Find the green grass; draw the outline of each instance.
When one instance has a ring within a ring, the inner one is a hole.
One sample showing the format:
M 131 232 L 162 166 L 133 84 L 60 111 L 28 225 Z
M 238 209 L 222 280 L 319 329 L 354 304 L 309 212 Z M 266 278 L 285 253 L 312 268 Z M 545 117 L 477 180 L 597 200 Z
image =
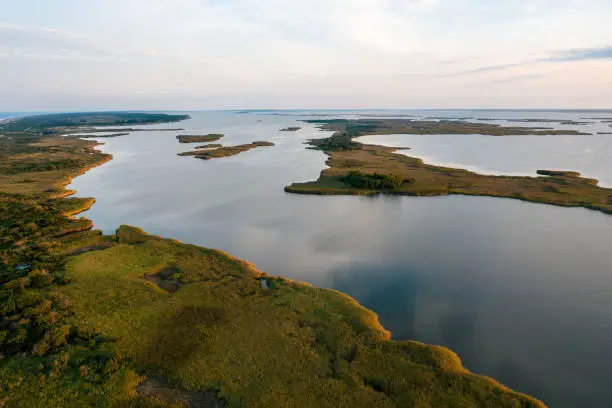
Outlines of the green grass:
M 409 342 L 389 341 L 389 333 L 378 324 L 377 316 L 347 296 L 331 290 L 320 289 L 278 277 L 267 277 L 249 264 L 223 253 L 146 235 L 136 228 L 122 227 L 118 232 L 118 244 L 110 248 L 81 255 L 68 263 L 67 274 L 72 283 L 60 289 L 74 303 L 76 316 L 99 328 L 100 332 L 113 339 L 118 354 L 131 360 L 145 372 L 163 375 L 185 389 L 214 390 L 229 406 L 268 407 L 298 406 L 303 407 L 406 406 L 432 407 L 451 406 L 542 406 L 536 401 L 508 390 L 489 379 L 470 374 L 461 365 L 457 356 L 446 349 Z M 144 277 L 172 266 L 184 285 L 174 293 L 164 291 Z M 264 290 L 259 281 L 262 277 L 270 280 L 270 290 Z

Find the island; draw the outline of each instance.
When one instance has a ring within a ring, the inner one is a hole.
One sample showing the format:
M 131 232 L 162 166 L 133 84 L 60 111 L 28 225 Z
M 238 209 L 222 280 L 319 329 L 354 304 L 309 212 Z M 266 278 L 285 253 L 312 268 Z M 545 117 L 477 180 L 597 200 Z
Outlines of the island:
M 298 131 L 302 129 L 301 127 L 286 127 L 288 128 L 281 129 L 278 131 L 285 132 L 294 132 Z
M 180 144 L 181 143 L 206 143 L 213 142 L 219 140 L 225 136 L 222 134 L 210 134 L 206 135 L 180 135 L 176 136 Z
M 212 144 L 207 144 L 199 146 L 196 146 L 195 149 L 204 149 L 219 148 L 224 146 L 222 144 L 218 144 L 210 143 Z
M 434 121 L 403 119 L 359 119 L 355 120 L 343 119 L 311 119 L 304 122 L 318 125 L 323 130 L 339 132 L 346 132 L 352 137 L 370 135 L 409 134 L 478 134 L 494 136 L 548 135 L 591 135 L 591 133 L 586 133 L 573 130 L 562 130 L 522 127 L 506 127 L 496 124 L 476 123 L 452 120 L 442 120 Z
M 346 121 L 333 120 L 323 124 L 324 129 L 345 127 L 328 138 L 308 141 L 312 149 L 323 150 L 328 157 L 327 164 L 330 168 L 323 170 L 317 181 L 293 184 L 284 188 L 286 192 L 301 194 L 334 195 L 365 195 L 388 194 L 416 196 L 439 196 L 452 194 L 503 197 L 567 207 L 582 207 L 612 214 L 612 189 L 600 187 L 597 180 L 581 177 L 579 173 L 547 170 L 538 170 L 539 177 L 494 176 L 478 174 L 467 170 L 426 164 L 420 159 L 397 153 L 400 148 L 361 144 L 352 139 L 365 134 L 407 133 L 419 130 L 404 124 L 390 123 L 388 127 L 381 127 L 377 122 L 355 123 Z M 469 132 L 464 128 L 464 123 L 452 125 L 443 123 L 447 133 Z M 495 127 L 487 129 L 495 135 L 500 135 L 500 129 Z
M 234 407 L 383 407 L 398 406 L 465 407 L 545 407 L 542 403 L 465 369 L 457 355 L 449 350 L 412 341 L 395 341 L 379 323 L 377 316 L 346 295 L 260 272 L 251 264 L 222 252 L 148 234 L 136 227 L 122 226 L 112 236 L 93 229 L 90 220 L 74 217 L 94 204 L 93 198 L 74 198 L 65 187 L 72 178 L 113 158 L 97 150 L 95 141 L 56 136 L 41 125 L 35 135 L 27 126 L 38 123 L 29 119 L 11 123 L 11 137 L 0 138 L 0 319 L 0 402 L 8 407 L 54 406 L 59 407 L 157 407 L 180 406 Z
M 274 146 L 274 143 L 267 141 L 256 141 L 251 143 L 239 145 L 223 147 L 219 144 L 217 148 L 212 148 L 216 145 L 211 145 L 205 150 L 200 149 L 193 151 L 181 153 L 177 154 L 180 156 L 193 156 L 199 159 L 208 160 L 215 158 L 218 158 L 234 156 L 247 151 L 261 147 L 267 147 Z

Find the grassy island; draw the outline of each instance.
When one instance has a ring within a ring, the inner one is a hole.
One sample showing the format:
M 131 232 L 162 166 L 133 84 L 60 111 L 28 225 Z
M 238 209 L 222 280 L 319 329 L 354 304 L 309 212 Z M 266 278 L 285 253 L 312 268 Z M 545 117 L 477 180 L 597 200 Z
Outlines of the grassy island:
M 221 144 L 216 144 L 212 143 L 214 144 L 207 144 L 199 146 L 196 146 L 195 149 L 206 149 L 219 148 L 224 146 Z
M 211 148 L 215 145 L 210 145 L 211 149 L 190 151 L 190 152 L 179 153 L 179 156 L 193 156 L 199 159 L 208 160 L 215 158 L 218 158 L 234 156 L 239 154 L 256 148 L 274 146 L 274 143 L 266 141 L 257 141 L 249 144 L 223 147 Z
M 400 134 L 478 134 L 495 136 L 526 135 L 592 135 L 588 133 L 584 133 L 573 130 L 561 130 L 519 127 L 504 127 L 500 125 L 484 123 L 475 123 L 453 120 L 428 121 L 405 119 L 360 119 L 356 120 L 340 119 L 318 119 L 316 120 L 306 120 L 307 123 L 317 124 L 323 130 L 347 133 L 352 136 Z
M 437 196 L 455 194 L 514 198 L 526 201 L 570 207 L 582 207 L 612 214 L 612 189 L 599 187 L 597 180 L 584 178 L 579 173 L 565 171 L 539 170 L 538 174 L 544 177 L 523 177 L 483 175 L 460 169 L 429 165 L 419 159 L 396 153 L 399 148 L 360 144 L 351 139 L 364 134 L 378 134 L 384 130 L 376 125 L 370 125 L 368 120 L 367 124 L 350 125 L 345 123 L 345 130 L 337 132 L 329 138 L 309 141 L 311 148 L 323 150 L 329 157 L 326 163 L 331 167 L 324 170 L 317 181 L 305 183 L 298 183 L 285 187 L 286 192 L 302 194 L 335 195 L 373 195 L 382 193 L 417 196 Z M 380 179 L 384 177 L 394 181 L 381 183 L 360 181 L 359 179 Z M 334 119 L 329 127 L 338 128 L 339 122 Z M 398 133 L 396 128 L 391 128 L 388 133 Z
M 457 355 L 446 349 L 409 341 L 392 341 L 374 314 L 344 294 L 264 274 L 248 263 L 222 252 L 149 235 L 137 228 L 122 225 L 112 237 L 91 229 L 91 222 L 73 217 L 93 204 L 93 199 L 69 198 L 65 185 L 88 169 L 112 158 L 94 149 L 95 142 L 72 138 L 36 136 L 14 124 L 12 138 L 0 138 L 0 152 L 3 158 L 0 174 L 0 406 L 11 407 L 266 407 L 544 407 L 538 400 L 514 392 L 488 378 L 472 374 L 463 368 Z M 384 177 L 365 177 L 363 182 L 393 188 Z
M 302 129 L 301 127 L 286 127 L 288 128 L 281 129 L 278 131 L 285 132 L 294 132 L 298 131 Z
M 224 137 L 224 134 L 209 134 L 207 135 L 180 135 L 176 136 L 180 144 L 181 143 L 208 143 L 217 141 Z

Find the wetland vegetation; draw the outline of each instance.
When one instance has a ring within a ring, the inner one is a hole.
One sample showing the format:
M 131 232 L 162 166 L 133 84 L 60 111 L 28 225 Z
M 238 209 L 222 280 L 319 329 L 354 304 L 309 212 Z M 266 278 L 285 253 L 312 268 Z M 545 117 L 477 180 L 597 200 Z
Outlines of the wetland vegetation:
M 196 146 L 195 149 L 206 149 L 219 148 L 224 146 L 221 144 L 217 144 L 211 143 L 213 144 L 207 144 L 199 146 Z
M 428 121 L 407 119 L 361 119 L 355 120 L 341 119 L 319 120 L 306 120 L 306 122 L 318 125 L 323 130 L 348 133 L 353 138 L 353 134 L 361 136 L 370 135 L 409 134 L 479 134 L 495 136 L 548 135 L 589 135 L 591 134 L 572 130 L 562 130 L 521 127 L 505 127 L 496 124 L 480 123 L 475 123 L 453 120 Z
M 96 142 L 58 136 L 30 119 L 12 122 L 12 138 L 0 138 L 0 152 L 3 158 L 0 184 L 0 405 L 11 407 L 161 407 L 195 405 L 205 401 L 212 406 L 245 407 L 353 407 L 357 406 L 478 407 L 544 407 L 533 398 L 514 392 L 488 378 L 468 373 L 455 354 L 444 348 L 408 341 L 392 341 L 375 314 L 341 293 L 266 275 L 249 264 L 222 252 L 149 235 L 137 228 L 122 225 L 112 237 L 93 230 L 90 221 L 73 217 L 93 204 L 93 199 L 71 198 L 64 185 L 87 169 L 110 160 L 111 156 L 95 150 Z M 388 186 L 389 177 L 356 175 L 355 182 Z
M 214 142 L 219 140 L 225 136 L 222 134 L 210 134 L 206 135 L 180 135 L 176 136 L 180 144 L 181 143 L 205 143 Z
M 208 160 L 215 158 L 218 158 L 234 156 L 247 151 L 261 147 L 267 147 L 274 146 L 274 143 L 267 141 L 257 141 L 252 143 L 233 146 L 222 147 L 221 145 L 217 145 L 219 147 L 213 148 L 215 145 L 211 145 L 210 148 L 181 153 L 179 153 L 179 156 L 193 156 L 199 159 Z
M 571 207 L 582 207 L 612 214 L 612 189 L 599 187 L 597 180 L 581 177 L 579 173 L 547 170 L 537 171 L 543 177 L 525 177 L 481 175 L 467 170 L 430 165 L 419 159 L 396 153 L 398 148 L 359 144 L 352 139 L 362 135 L 394 133 L 412 133 L 422 130 L 418 124 L 416 129 L 410 121 L 384 120 L 347 121 L 334 119 L 328 121 L 314 120 L 327 130 L 336 130 L 335 134 L 328 138 L 309 141 L 312 148 L 323 150 L 329 156 L 327 162 L 330 168 L 323 170 L 317 182 L 296 183 L 285 188 L 289 193 L 331 195 L 370 195 L 385 193 L 420 196 L 435 196 L 457 194 L 514 198 L 526 201 Z M 384 176 L 411 181 L 391 188 L 383 184 L 351 182 L 356 174 L 378 177 Z M 440 127 L 446 128 L 442 133 L 475 133 L 467 129 L 473 125 L 460 122 L 433 122 L 432 128 L 427 128 L 426 133 Z M 499 135 L 508 128 L 478 126 L 481 133 L 486 130 L 494 135 Z

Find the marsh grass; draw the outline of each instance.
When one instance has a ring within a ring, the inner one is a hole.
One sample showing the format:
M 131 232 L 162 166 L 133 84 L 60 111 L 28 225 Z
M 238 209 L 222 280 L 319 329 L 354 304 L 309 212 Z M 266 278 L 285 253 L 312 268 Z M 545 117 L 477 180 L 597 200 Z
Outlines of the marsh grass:
M 434 196 L 455 194 L 512 198 L 527 201 L 569 207 L 582 207 L 612 214 L 612 189 L 599 187 L 597 180 L 581 177 L 580 173 L 555 170 L 538 170 L 539 177 L 489 176 L 483 175 L 460 169 L 429 165 L 419 159 L 396 153 L 397 148 L 360 144 L 360 148 L 335 148 L 338 135 L 345 135 L 343 140 L 351 140 L 346 136 L 349 132 L 340 132 L 329 138 L 310 142 L 315 147 L 323 146 L 325 152 L 328 156 L 327 163 L 330 167 L 322 171 L 318 181 L 292 184 L 284 189 L 289 193 L 328 195 L 370 195 L 383 193 L 418 196 Z M 381 177 L 396 180 L 395 183 L 381 181 Z M 331 121 L 335 127 L 342 122 Z M 410 180 L 399 185 L 399 180 Z M 325 150 L 325 146 L 332 146 L 331 150 Z M 381 132 L 381 128 L 376 128 L 374 132 Z M 361 130 L 352 134 L 361 135 Z M 397 130 L 388 130 L 391 134 Z M 393 189 L 388 187 L 394 183 Z
M 274 143 L 266 141 L 258 141 L 247 144 L 240 145 L 221 147 L 203 150 L 196 148 L 201 150 L 190 151 L 190 152 L 179 153 L 179 156 L 193 156 L 199 159 L 208 160 L 215 158 L 218 158 L 234 156 L 247 151 L 261 147 L 267 147 L 274 146 Z
M 409 342 L 389 341 L 390 334 L 380 326 L 376 315 L 339 292 L 317 288 L 278 277 L 268 277 L 270 290 L 263 289 L 258 281 L 265 275 L 251 265 L 220 252 L 147 235 L 140 230 L 124 226 L 117 231 L 117 245 L 104 250 L 87 253 L 74 258 L 68 263 L 67 274 L 72 283 L 60 289 L 74 303 L 76 316 L 100 328 L 101 332 L 113 339 L 118 354 L 133 361 L 146 372 L 160 373 L 186 390 L 212 390 L 230 406 L 268 407 L 275 406 L 323 407 L 388 406 L 542 406 L 534 400 L 508 390 L 491 380 L 471 374 L 463 368 L 457 356 L 446 349 Z M 183 284 L 176 292 L 165 291 L 145 277 L 170 267 Z

